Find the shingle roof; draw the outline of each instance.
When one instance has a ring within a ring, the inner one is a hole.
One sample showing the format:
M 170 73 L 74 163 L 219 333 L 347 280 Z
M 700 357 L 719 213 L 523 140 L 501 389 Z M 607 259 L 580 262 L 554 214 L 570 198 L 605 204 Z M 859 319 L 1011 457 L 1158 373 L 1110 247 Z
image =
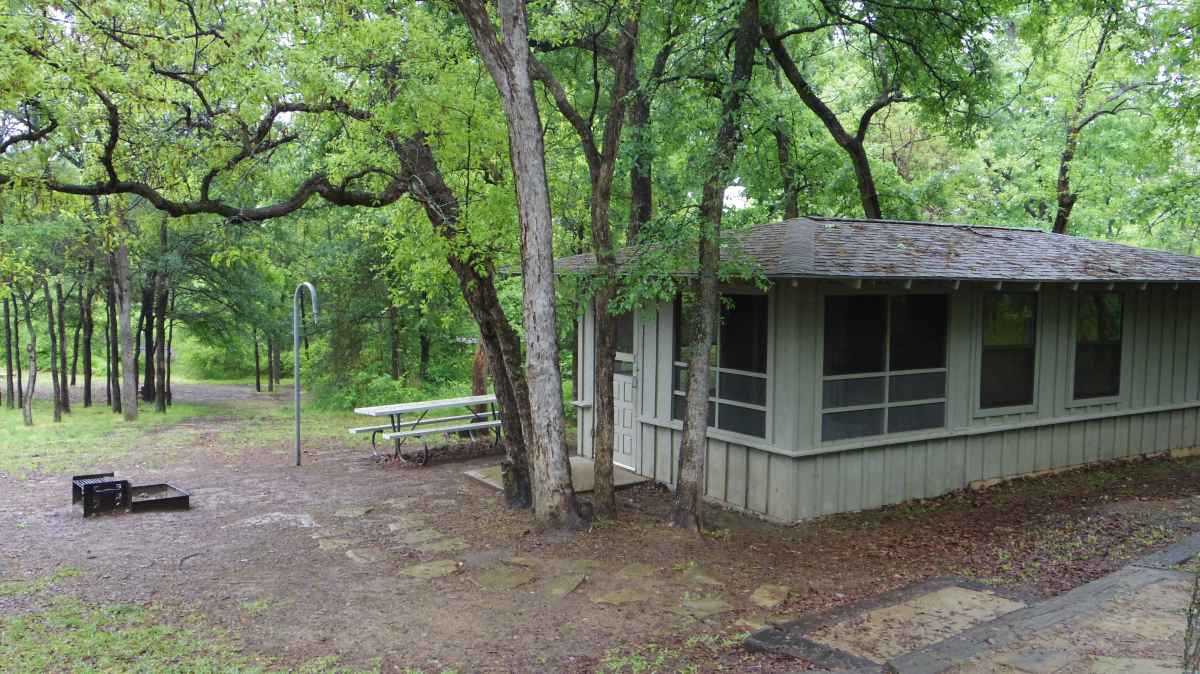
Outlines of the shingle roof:
M 920 279 L 1071 282 L 1080 281 L 1200 282 L 1200 258 L 1032 229 L 885 220 L 858 220 L 806 217 L 755 226 L 732 234 L 730 245 L 722 247 L 722 259 L 748 258 L 756 261 L 765 277 L 804 278 Z M 557 264 L 560 271 L 586 271 L 596 264 L 591 254 L 560 259 Z M 621 251 L 617 259 L 626 264 L 637 252 L 628 248 Z

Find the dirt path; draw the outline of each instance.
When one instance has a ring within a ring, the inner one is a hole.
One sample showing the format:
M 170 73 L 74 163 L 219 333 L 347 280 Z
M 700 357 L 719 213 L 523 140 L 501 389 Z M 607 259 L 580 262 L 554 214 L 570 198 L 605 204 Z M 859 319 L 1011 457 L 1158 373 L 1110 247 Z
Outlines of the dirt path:
M 0 502 L 0 578 L 43 578 L 62 565 L 76 566 L 83 574 L 60 582 L 56 590 L 95 602 L 157 602 L 182 617 L 198 611 L 249 649 L 295 663 L 330 654 L 348 665 L 375 666 L 385 671 L 457 669 L 462 672 L 635 670 L 643 662 L 661 662 L 663 672 L 691 665 L 698 671 L 794 671 L 801 663 L 739 650 L 736 637 L 757 626 L 836 607 L 938 575 L 958 574 L 995 585 L 1013 597 L 1043 598 L 1103 575 L 1142 551 L 1169 544 L 1200 526 L 1200 462 L 1148 462 L 1073 474 L 785 528 L 729 513 L 712 513 L 713 538 L 701 541 L 664 526 L 668 497 L 660 486 L 637 487 L 620 493 L 622 520 L 575 535 L 539 534 L 528 513 L 507 511 L 493 492 L 462 474 L 495 462 L 495 457 L 471 457 L 416 468 L 374 463 L 366 440 L 315 427 L 301 469 L 291 466 L 283 419 L 271 435 L 229 415 L 193 419 L 140 438 L 111 469 L 138 482 L 170 481 L 193 492 L 193 508 L 188 512 L 115 515 L 85 520 L 69 504 L 67 474 L 2 482 L 6 498 Z M 263 398 L 246 387 L 178 384 L 175 399 L 214 404 L 252 405 Z M 0 612 L 27 610 L 43 599 L 38 596 L 0 597 Z M 783 587 L 766 603 L 752 598 L 764 584 Z

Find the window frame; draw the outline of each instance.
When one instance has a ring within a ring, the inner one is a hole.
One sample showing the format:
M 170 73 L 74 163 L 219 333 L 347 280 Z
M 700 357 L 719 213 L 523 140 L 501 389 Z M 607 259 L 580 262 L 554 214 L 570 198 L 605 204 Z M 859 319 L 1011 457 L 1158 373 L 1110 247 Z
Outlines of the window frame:
M 707 426 L 707 435 L 714 438 L 723 435 L 731 436 L 736 440 L 744 438 L 758 444 L 773 442 L 773 391 L 771 373 L 774 368 L 774 335 L 776 315 L 775 293 L 765 292 L 750 288 L 732 287 L 718 290 L 722 301 L 727 296 L 757 296 L 766 298 L 767 317 L 765 334 L 766 340 L 766 372 L 756 372 L 730 368 L 715 367 L 710 363 L 710 384 L 714 393 L 708 397 L 708 404 L 713 406 L 713 423 Z M 720 376 L 722 372 L 734 375 L 745 376 L 763 380 L 765 384 L 765 401 L 763 406 L 720 397 Z M 728 405 L 763 412 L 764 416 L 764 434 L 759 436 L 717 427 L 721 405 Z M 686 398 L 686 391 L 675 387 L 675 368 L 687 368 L 689 363 L 675 359 L 675 342 L 679 339 L 681 327 L 675 319 L 674 305 L 682 301 L 678 296 L 672 302 L 672 328 L 668 387 L 670 391 L 666 417 L 676 424 L 682 421 L 674 417 L 674 401 L 677 395 Z M 718 364 L 720 361 L 720 325 L 716 325 L 713 344 Z
M 974 374 L 971 384 L 974 388 L 973 405 L 973 417 L 978 418 L 1033 413 L 1038 411 L 1042 362 L 1042 351 L 1041 344 L 1045 327 L 1045 294 L 1039 289 L 1031 289 L 995 290 L 987 290 L 977 295 L 975 311 L 972 370 Z M 983 341 L 984 333 L 983 315 L 987 296 L 996 294 L 1031 294 L 1036 296 L 1034 343 L 1033 393 L 1031 402 L 1027 404 L 996 407 L 982 407 L 982 380 L 983 372 L 982 361 L 984 349 Z
M 1070 352 L 1066 367 L 1066 384 L 1069 388 L 1070 395 L 1066 397 L 1065 407 L 1069 409 L 1101 405 L 1116 405 L 1122 402 L 1128 389 L 1128 380 L 1127 371 L 1130 365 L 1129 323 L 1130 293 L 1124 290 L 1115 288 L 1087 288 L 1082 286 L 1077 289 L 1069 291 L 1071 299 L 1069 315 Z M 1084 293 L 1114 294 L 1121 299 L 1121 333 L 1120 356 L 1121 360 L 1118 372 L 1118 391 L 1116 395 L 1085 398 L 1075 398 L 1075 373 L 1077 361 L 1080 297 Z
M 950 413 L 949 391 L 950 383 L 948 367 L 951 347 L 954 297 L 952 293 L 932 289 L 922 290 L 874 288 L 869 290 L 837 292 L 827 288 L 818 295 L 819 324 L 817 331 L 817 362 L 814 400 L 816 401 L 813 429 L 817 447 L 848 445 L 890 437 L 902 438 L 944 431 L 949 427 Z M 885 296 L 884 371 L 825 376 L 825 339 L 827 298 L 834 296 L 880 296 Z M 892 296 L 935 295 L 946 298 L 946 336 L 942 367 L 891 371 Z M 824 404 L 824 390 L 826 381 L 883 378 L 883 401 L 879 403 L 828 408 Z M 848 412 L 883 409 L 882 433 L 826 441 L 823 436 L 824 416 L 830 413 Z M 944 377 L 944 391 L 942 397 L 890 402 L 891 378 L 912 375 L 941 373 Z M 906 431 L 888 432 L 889 410 L 893 408 L 938 404 L 943 404 L 943 425 Z

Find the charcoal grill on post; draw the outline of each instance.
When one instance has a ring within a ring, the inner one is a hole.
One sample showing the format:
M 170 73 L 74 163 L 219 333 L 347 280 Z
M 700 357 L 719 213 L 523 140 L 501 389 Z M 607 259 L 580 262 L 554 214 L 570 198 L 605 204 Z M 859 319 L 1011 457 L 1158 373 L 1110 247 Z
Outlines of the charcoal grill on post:
M 157 510 L 185 510 L 190 508 L 190 494 L 168 483 L 132 486 L 128 480 L 117 479 L 113 472 L 98 474 L 72 476 L 72 503 L 82 503 L 84 518 L 98 513 L 120 511 L 139 512 Z

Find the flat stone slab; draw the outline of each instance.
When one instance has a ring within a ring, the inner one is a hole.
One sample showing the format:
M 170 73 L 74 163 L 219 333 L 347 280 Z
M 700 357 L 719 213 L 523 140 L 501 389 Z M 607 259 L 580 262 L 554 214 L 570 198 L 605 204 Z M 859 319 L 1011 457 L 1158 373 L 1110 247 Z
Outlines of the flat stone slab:
M 584 457 L 576 456 L 570 456 L 572 475 L 572 482 L 576 493 L 585 493 L 594 490 L 594 464 L 592 460 Z M 500 465 L 465 471 L 466 475 L 498 490 L 503 490 Z M 613 480 L 615 488 L 619 488 L 647 482 L 651 479 L 634 473 L 618 466 L 614 466 Z
M 720 597 L 696 598 L 687 597 L 683 600 L 682 605 L 684 610 L 693 617 L 701 619 L 734 610 L 732 606 Z
M 700 567 L 692 567 L 684 573 L 684 580 L 689 583 L 696 585 L 703 585 L 715 587 L 723 587 L 724 583 L 713 574 Z
M 1033 650 L 1018 653 L 998 659 L 996 662 L 1023 673 L 1028 674 L 1053 674 L 1064 667 L 1077 661 L 1078 657 L 1069 652 L 1060 650 Z
M 657 571 L 656 567 L 649 564 L 633 563 L 627 565 L 620 569 L 618 575 L 627 578 L 647 578 L 655 575 Z
M 575 559 L 568 561 L 567 566 L 572 570 L 585 573 L 602 570 L 608 565 L 601 560 L 589 559 Z
M 537 578 L 537 573 L 530 568 L 505 565 L 502 565 L 477 574 L 474 578 L 477 583 L 486 589 L 498 591 L 508 591 L 529 583 Z
M 272 526 L 308 528 L 316 527 L 315 519 L 307 513 L 296 513 L 272 512 L 239 521 L 235 526 L 243 527 Z
M 763 584 L 754 590 L 750 597 L 751 602 L 760 607 L 770 609 L 778 606 L 787 600 L 790 594 L 790 587 L 785 585 Z
M 459 563 L 454 560 L 438 560 L 436 561 L 422 563 L 410 566 L 400 570 L 400 574 L 414 578 L 421 579 L 430 579 L 448 576 L 456 573 L 459 569 Z
M 448 538 L 440 540 L 434 541 L 414 546 L 414 549 L 420 552 L 434 554 L 460 551 L 468 547 L 466 542 L 461 538 Z
M 340 550 L 351 547 L 357 543 L 355 539 L 328 537 L 319 539 L 318 544 L 320 550 L 329 551 L 333 551 Z
M 532 568 L 538 567 L 543 561 L 533 557 L 521 556 L 514 556 L 505 560 L 505 562 L 510 564 Z
M 871 661 L 882 663 L 890 659 L 954 636 L 972 627 L 1024 607 L 1022 603 L 1003 598 L 991 593 L 951 586 L 923 594 L 898 603 L 873 610 L 821 628 L 806 635 L 809 640 Z
M 354 548 L 346 551 L 346 555 L 352 560 L 358 563 L 367 564 L 380 562 L 387 558 L 386 552 L 378 548 Z
M 389 530 L 393 532 L 417 528 L 425 525 L 425 517 L 420 515 L 412 514 L 407 514 L 392 518 L 388 524 Z
M 404 509 L 409 507 L 418 502 L 420 500 L 415 497 L 397 497 L 388 499 L 383 502 L 384 504 L 397 509 Z
M 403 531 L 397 538 L 399 542 L 409 545 L 414 545 L 429 542 L 446 536 L 444 534 L 434 529 L 422 529 Z
M 1091 671 L 1094 674 L 1178 674 L 1181 670 L 1179 663 L 1170 661 L 1135 658 L 1101 657 L 1094 658 Z
M 617 605 L 621 605 L 646 601 L 648 597 L 643 591 L 632 588 L 624 588 L 591 596 L 591 601 L 598 604 Z
M 373 508 L 368 506 L 349 506 L 338 509 L 334 514 L 336 517 L 343 518 L 360 518 L 370 514 L 373 510 Z
M 546 591 L 547 595 L 555 599 L 560 599 L 565 597 L 575 591 L 586 579 L 586 575 L 581 573 L 575 573 L 557 577 L 551 580 L 547 586 Z
M 765 629 L 771 625 L 765 617 L 752 615 L 740 617 L 732 623 L 732 626 L 753 632 Z

